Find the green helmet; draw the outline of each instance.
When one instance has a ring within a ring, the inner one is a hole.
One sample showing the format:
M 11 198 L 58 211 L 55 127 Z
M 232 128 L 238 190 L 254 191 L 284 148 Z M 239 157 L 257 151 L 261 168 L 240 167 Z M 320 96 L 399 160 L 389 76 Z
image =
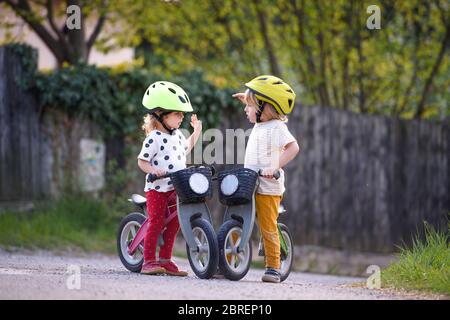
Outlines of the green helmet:
M 184 90 L 176 84 L 166 81 L 157 81 L 149 86 L 146 91 L 143 97 L 142 102 L 143 106 L 150 111 L 164 110 L 171 111 L 192 112 L 193 110 L 188 96 Z

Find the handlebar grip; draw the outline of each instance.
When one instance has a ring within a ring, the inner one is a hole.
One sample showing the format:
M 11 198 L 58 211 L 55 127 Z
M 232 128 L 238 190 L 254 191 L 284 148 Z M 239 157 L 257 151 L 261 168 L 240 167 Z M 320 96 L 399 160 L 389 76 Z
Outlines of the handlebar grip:
M 277 170 L 279 169 L 275 170 L 273 174 L 273 178 L 277 180 L 280 178 L 280 174 L 281 175 L 279 170 Z M 261 177 L 262 173 L 262 169 L 259 169 L 258 172 L 258 173 Z
M 280 178 L 281 174 L 279 170 L 275 170 L 273 174 L 273 177 L 277 180 Z
M 148 179 L 151 183 L 152 181 L 152 183 L 158 179 L 160 178 L 155 174 L 149 174 Z
M 153 183 L 154 182 L 157 180 L 162 179 L 169 177 L 169 174 L 161 175 L 163 176 L 158 176 L 155 174 L 149 174 L 148 179 L 149 181 Z

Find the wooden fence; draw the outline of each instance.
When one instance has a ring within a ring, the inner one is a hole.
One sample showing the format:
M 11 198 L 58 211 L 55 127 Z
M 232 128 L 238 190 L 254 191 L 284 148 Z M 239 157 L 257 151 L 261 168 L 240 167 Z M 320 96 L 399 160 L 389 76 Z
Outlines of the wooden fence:
M 25 79 L 27 75 L 22 65 L 20 57 L 9 47 L 0 47 L 0 202 L 23 201 L 29 201 L 58 194 L 70 183 L 77 184 L 76 180 L 79 175 L 80 139 L 98 136 L 98 130 L 93 124 L 86 120 L 70 118 L 66 114 L 48 107 L 44 113 L 39 108 L 33 90 L 23 90 L 17 81 Z
M 396 245 L 410 242 L 412 234 L 423 231 L 423 220 L 445 230 L 450 211 L 450 125 L 417 120 L 409 121 L 377 116 L 368 116 L 326 108 L 302 108 L 289 121 L 289 127 L 301 143 L 301 154 L 286 167 L 288 175 L 285 202 L 289 210 L 287 221 L 292 228 L 297 243 L 360 251 L 387 252 L 394 250 Z
M 424 221 L 442 230 L 446 230 L 450 212 L 450 123 L 434 123 L 430 121 L 394 119 L 382 116 L 370 116 L 324 107 L 297 107 L 287 124 L 290 130 L 298 140 L 301 150 L 298 156 L 286 166 L 286 190 L 283 201 L 289 213 L 284 219 L 293 233 L 296 244 L 326 247 L 341 250 L 384 253 L 396 251 L 398 245 L 409 244 L 416 233 L 423 237 Z M 228 116 L 221 128 L 248 128 L 249 124 L 244 114 L 225 112 Z M 213 211 L 219 224 L 223 207 Z
M 12 52 L 10 48 L 0 47 L 0 200 L 15 200 L 32 199 L 39 196 L 49 183 L 45 175 L 42 160 L 42 156 L 46 151 L 44 140 L 38 117 L 35 98 L 32 93 L 21 90 L 16 80 L 24 78 L 24 71 L 21 65 L 19 57 Z

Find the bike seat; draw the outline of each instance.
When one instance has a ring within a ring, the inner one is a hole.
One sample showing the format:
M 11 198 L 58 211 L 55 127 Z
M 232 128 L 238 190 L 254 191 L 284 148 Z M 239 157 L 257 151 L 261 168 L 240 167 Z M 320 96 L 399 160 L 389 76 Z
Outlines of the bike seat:
M 138 194 L 132 194 L 131 199 L 130 197 L 129 201 L 132 202 L 137 205 L 140 206 L 146 203 L 146 198 Z
M 278 209 L 278 213 L 281 214 L 285 214 L 286 212 L 286 210 L 282 204 L 281 203 Z

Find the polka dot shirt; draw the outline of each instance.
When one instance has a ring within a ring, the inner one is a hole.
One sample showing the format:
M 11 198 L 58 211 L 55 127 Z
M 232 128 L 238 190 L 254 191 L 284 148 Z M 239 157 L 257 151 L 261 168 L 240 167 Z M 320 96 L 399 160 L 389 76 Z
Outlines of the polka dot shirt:
M 165 170 L 167 172 L 174 172 L 186 168 L 186 158 L 187 142 L 185 137 L 179 130 L 175 130 L 172 135 L 154 129 L 145 139 L 140 154 L 139 152 L 138 159 L 150 162 L 151 166 Z M 155 190 L 161 192 L 165 192 L 173 190 L 174 188 L 169 178 L 161 179 L 154 181 L 153 183 L 149 181 L 149 173 L 146 176 L 146 182 L 144 191 Z

